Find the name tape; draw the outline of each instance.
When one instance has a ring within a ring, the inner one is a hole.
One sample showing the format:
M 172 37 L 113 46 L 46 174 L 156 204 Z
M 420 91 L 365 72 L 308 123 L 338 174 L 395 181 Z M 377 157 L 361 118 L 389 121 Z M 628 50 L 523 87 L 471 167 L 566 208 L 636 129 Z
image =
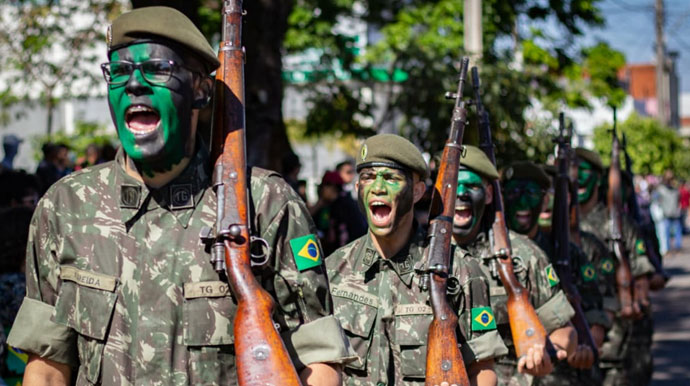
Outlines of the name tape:
M 220 281 L 208 281 L 206 282 L 184 283 L 184 295 L 185 299 L 190 299 L 208 297 L 222 297 L 230 295 L 229 285 L 227 283 Z
M 431 306 L 424 304 L 404 304 L 396 306 L 395 311 L 395 315 L 399 316 L 412 315 L 426 315 L 433 314 L 433 310 L 432 310 Z
M 89 271 L 81 270 L 72 266 L 62 266 L 60 269 L 60 278 L 64 281 L 71 281 L 83 286 L 107 291 L 112 292 L 115 290 L 117 279 L 114 277 Z
M 347 287 L 335 285 L 331 285 L 331 295 L 337 297 L 344 298 L 363 304 L 374 307 L 378 307 L 379 303 L 379 299 L 374 295 L 358 290 Z

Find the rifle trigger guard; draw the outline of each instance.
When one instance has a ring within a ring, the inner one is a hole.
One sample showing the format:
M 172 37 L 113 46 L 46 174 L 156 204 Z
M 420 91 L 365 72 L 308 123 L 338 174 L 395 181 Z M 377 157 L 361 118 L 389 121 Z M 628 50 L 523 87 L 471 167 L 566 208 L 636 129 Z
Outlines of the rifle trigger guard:
M 260 267 L 264 266 L 268 263 L 270 247 L 268 243 L 265 239 L 251 235 L 250 240 L 250 262 L 252 267 Z

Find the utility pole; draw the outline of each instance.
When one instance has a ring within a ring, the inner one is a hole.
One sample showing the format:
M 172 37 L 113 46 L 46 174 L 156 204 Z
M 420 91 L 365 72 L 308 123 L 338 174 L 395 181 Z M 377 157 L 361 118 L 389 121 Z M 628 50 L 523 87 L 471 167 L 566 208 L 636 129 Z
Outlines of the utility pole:
M 655 5 L 656 54 L 656 83 L 657 105 L 658 113 L 657 118 L 661 124 L 668 126 L 670 113 L 669 104 L 670 93 L 669 86 L 669 79 L 667 71 L 666 51 L 664 33 L 664 0 L 656 0 Z
M 482 0 L 464 0 L 464 46 L 472 65 L 481 59 L 483 51 L 482 30 Z

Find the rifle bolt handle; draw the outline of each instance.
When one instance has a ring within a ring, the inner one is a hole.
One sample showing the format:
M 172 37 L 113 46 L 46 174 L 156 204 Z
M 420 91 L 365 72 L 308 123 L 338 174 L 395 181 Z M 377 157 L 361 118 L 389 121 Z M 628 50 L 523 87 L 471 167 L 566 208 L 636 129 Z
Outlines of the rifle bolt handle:
M 234 237 L 238 237 L 241 233 L 241 228 L 237 225 L 232 225 L 229 229 L 229 234 Z

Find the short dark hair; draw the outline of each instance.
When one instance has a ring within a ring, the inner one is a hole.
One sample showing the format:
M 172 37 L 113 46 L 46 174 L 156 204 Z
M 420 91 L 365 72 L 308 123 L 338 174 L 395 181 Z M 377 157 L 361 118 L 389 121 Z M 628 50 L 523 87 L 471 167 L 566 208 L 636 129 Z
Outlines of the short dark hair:
M 26 246 L 28 241 L 29 229 L 33 211 L 25 207 L 16 207 L 14 208 L 8 208 L 0 211 L 0 273 L 8 273 L 21 271 L 21 267 L 25 262 Z
M 336 165 L 335 170 L 339 172 L 345 166 L 349 165 L 353 167 L 353 169 L 355 165 L 355 161 L 351 159 L 348 159 L 341 162 Z
M 32 174 L 28 174 L 22 170 L 7 170 L 0 174 L 0 185 L 3 189 L 0 189 L 0 208 L 9 207 L 13 201 L 20 203 L 25 196 L 33 191 L 37 193 L 41 192 L 40 183 L 36 176 Z

